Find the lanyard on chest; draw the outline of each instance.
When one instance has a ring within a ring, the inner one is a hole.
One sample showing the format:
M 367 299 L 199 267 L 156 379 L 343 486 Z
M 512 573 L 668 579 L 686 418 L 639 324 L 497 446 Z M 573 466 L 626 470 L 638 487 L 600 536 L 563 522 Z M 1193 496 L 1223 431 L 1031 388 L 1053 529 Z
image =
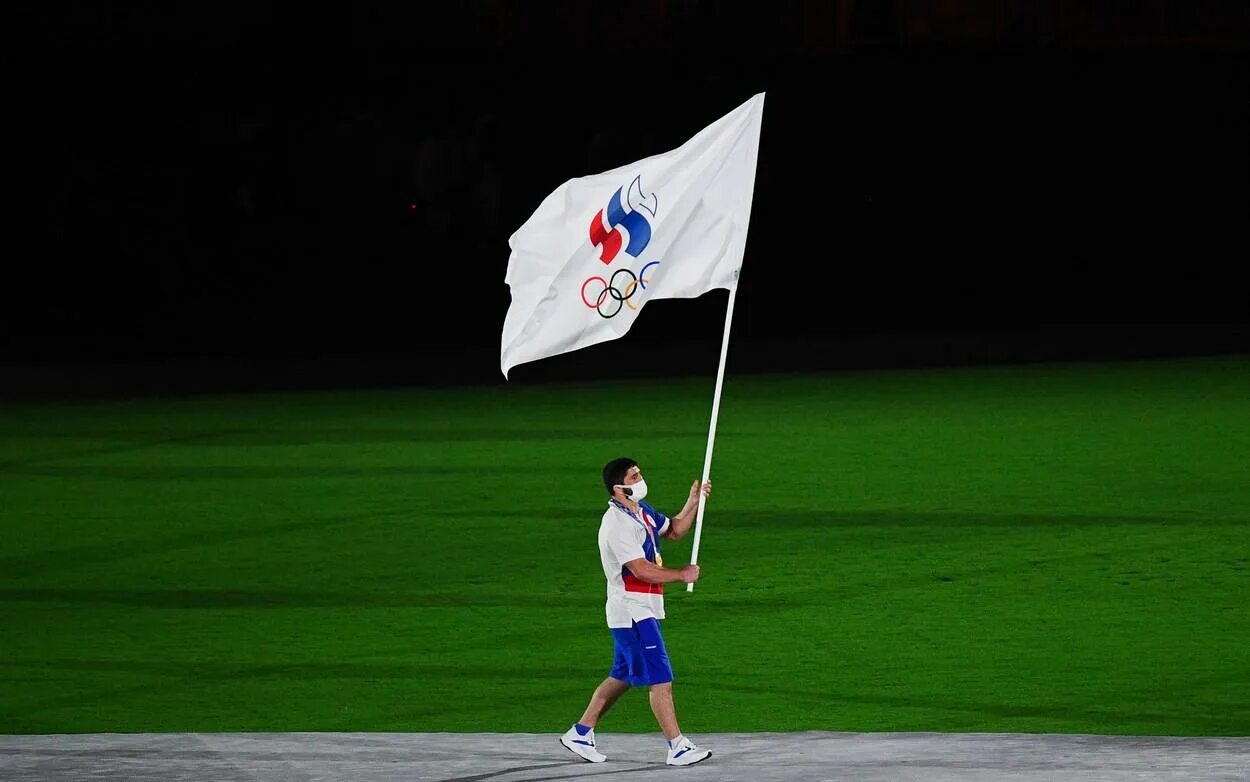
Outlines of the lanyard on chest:
M 643 528 L 652 544 L 656 564 L 662 564 L 658 546 L 655 535 L 655 528 L 648 518 L 647 520 L 645 511 L 639 504 L 639 514 L 636 515 L 621 503 L 613 499 L 612 503 Z

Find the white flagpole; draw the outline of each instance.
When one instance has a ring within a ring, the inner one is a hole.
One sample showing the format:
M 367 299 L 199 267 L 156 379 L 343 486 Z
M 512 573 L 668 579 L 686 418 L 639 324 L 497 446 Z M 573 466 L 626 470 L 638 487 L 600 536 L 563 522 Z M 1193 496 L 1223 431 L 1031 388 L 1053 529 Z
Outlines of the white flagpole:
M 737 274 L 735 270 L 735 283 L 729 295 L 720 359 L 714 395 L 709 433 L 699 494 L 695 530 L 690 563 L 697 564 L 704 510 L 704 497 L 701 487 L 709 478 L 713 447 L 726 363 L 731 324 L 737 288 Z M 694 582 L 687 583 L 687 592 L 694 592 Z

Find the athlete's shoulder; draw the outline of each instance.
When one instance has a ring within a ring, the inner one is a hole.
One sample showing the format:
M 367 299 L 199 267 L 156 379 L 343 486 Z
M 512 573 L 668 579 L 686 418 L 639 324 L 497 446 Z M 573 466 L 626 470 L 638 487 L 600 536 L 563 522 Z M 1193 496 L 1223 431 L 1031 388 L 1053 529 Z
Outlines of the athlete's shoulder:
M 655 518 L 660 518 L 667 519 L 668 516 L 651 505 L 643 501 L 638 502 L 648 514 Z

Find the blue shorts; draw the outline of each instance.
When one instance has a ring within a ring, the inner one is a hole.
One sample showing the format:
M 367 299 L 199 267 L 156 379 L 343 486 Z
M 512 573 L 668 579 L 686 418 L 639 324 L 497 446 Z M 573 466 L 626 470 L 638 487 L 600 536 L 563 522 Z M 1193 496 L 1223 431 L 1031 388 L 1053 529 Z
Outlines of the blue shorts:
M 665 683 L 673 681 L 673 673 L 657 619 L 651 618 L 633 624 L 632 628 L 610 628 L 614 641 L 614 662 L 608 677 L 627 682 L 633 686 L 645 686 Z

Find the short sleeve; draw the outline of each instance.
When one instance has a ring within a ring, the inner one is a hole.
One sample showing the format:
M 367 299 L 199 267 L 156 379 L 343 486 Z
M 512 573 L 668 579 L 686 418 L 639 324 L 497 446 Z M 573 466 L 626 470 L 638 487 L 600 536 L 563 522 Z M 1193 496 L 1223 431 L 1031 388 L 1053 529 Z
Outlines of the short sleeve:
M 649 505 L 640 503 L 656 525 L 656 536 L 662 536 L 667 531 L 670 524 L 670 519 L 666 515 Z

